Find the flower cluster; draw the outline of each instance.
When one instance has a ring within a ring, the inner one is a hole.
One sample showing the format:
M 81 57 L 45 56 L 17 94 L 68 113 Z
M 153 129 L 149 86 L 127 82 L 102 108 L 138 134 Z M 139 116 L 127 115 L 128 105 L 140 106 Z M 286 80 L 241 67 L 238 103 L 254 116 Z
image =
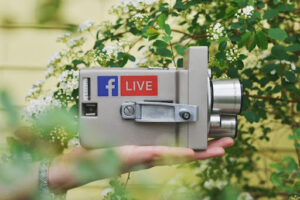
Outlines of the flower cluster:
M 252 17 L 254 11 L 254 7 L 252 6 L 246 6 L 246 7 L 239 9 L 235 15 L 237 18 L 242 18 L 246 19 L 251 18 L 251 15 Z
M 73 48 L 79 47 L 83 45 L 86 41 L 86 38 L 83 36 L 79 36 L 72 38 L 68 43 L 68 47 L 72 49 Z
M 78 147 L 79 145 L 80 147 L 80 142 L 78 138 L 77 137 L 73 137 L 75 138 L 70 139 L 68 143 L 68 150 L 71 151 Z
M 289 61 L 285 60 L 279 60 L 281 61 L 276 61 L 275 64 L 282 64 L 289 65 L 291 69 L 291 70 L 295 71 L 296 69 L 296 65 L 293 63 Z
M 72 36 L 71 33 L 64 33 L 58 36 L 56 41 L 59 42 L 66 43 L 70 38 Z
M 45 71 L 45 75 L 44 73 L 46 79 L 50 77 L 52 74 L 53 76 L 54 70 L 54 66 L 50 65 L 52 66 L 49 66 L 47 70 Z
M 32 86 L 28 92 L 25 98 L 27 100 L 31 98 L 33 98 L 40 94 L 42 87 L 42 86 L 44 82 L 43 80 L 40 80 L 38 81 L 32 85 Z
M 229 49 L 226 51 L 226 59 L 231 63 L 237 61 L 239 59 L 240 53 L 238 49 L 236 48 L 238 47 L 234 47 Z
M 204 182 L 204 187 L 209 190 L 216 188 L 219 188 L 217 189 L 222 190 L 228 183 L 228 181 L 226 180 L 216 180 L 210 179 Z
M 29 101 L 29 105 L 24 109 L 22 115 L 27 121 L 31 121 L 31 120 L 36 118 L 41 114 L 45 112 L 49 111 L 53 109 L 62 107 L 62 103 L 58 100 L 53 97 L 53 95 L 49 95 L 49 96 L 42 98 L 43 97 L 36 99 L 32 99 Z
M 66 142 L 68 138 L 68 134 L 64 128 L 62 127 L 55 127 L 50 133 L 51 142 L 55 143 L 58 142 L 61 146 L 65 146 Z
M 137 29 L 142 30 L 145 25 L 146 21 L 147 23 L 147 17 L 148 19 L 147 15 L 139 13 L 135 15 L 134 14 L 133 21 Z
M 96 22 L 92 20 L 88 20 L 86 21 L 79 26 L 77 31 L 80 33 L 88 31 L 90 31 L 93 27 L 95 23 Z
M 62 93 L 58 95 L 67 94 L 65 95 L 70 96 L 70 100 L 74 99 L 71 96 L 73 91 L 78 88 L 79 82 L 79 71 L 77 70 L 66 70 L 62 72 L 58 78 L 59 86 L 59 88 Z
M 247 192 L 244 192 L 240 193 L 237 200 L 253 200 L 253 197 Z
M 111 60 L 117 61 L 117 57 L 119 52 L 124 52 L 127 46 L 128 48 L 129 44 L 130 43 L 123 41 L 118 41 L 117 44 L 113 45 L 109 45 L 105 46 L 102 50 L 97 50 L 96 53 L 96 57 L 95 59 L 100 65 L 105 66 L 106 66 L 107 62 L 108 62 Z
M 216 23 L 216 24 L 210 26 L 208 30 L 207 31 L 208 39 L 213 40 L 217 40 L 222 37 L 225 36 L 225 32 L 224 25 L 223 27 L 220 23 Z
M 155 4 L 159 2 L 159 0 L 121 0 L 120 2 L 113 6 L 113 7 L 112 11 L 118 13 L 119 9 L 122 13 L 127 13 L 131 10 L 140 10 L 146 7 L 151 7 Z

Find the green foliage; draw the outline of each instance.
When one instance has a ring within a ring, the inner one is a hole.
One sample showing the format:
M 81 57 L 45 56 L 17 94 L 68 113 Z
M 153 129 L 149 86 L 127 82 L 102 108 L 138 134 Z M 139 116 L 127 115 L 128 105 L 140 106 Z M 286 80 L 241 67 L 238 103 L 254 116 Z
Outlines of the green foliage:
M 36 11 L 36 17 L 39 23 L 45 23 L 51 21 L 57 20 L 59 19 L 58 15 L 62 2 L 61 0 L 37 0 Z
M 184 50 L 191 46 L 209 46 L 209 66 L 212 70 L 214 78 L 239 78 L 244 86 L 243 107 L 239 133 L 236 139 L 236 145 L 228 149 L 226 156 L 203 162 L 196 162 L 185 166 L 197 172 L 197 182 L 186 187 L 197 198 L 208 197 L 212 199 L 225 199 L 228 195 L 238 199 L 257 197 L 273 198 L 277 195 L 287 196 L 291 194 L 299 194 L 299 164 L 291 157 L 285 157 L 278 163 L 272 165 L 273 173 L 268 169 L 258 185 L 252 185 L 250 179 L 244 175 L 257 173 L 258 163 L 261 158 L 256 143 L 268 142 L 273 132 L 278 131 L 273 127 L 274 123 L 287 127 L 286 132 L 296 130 L 295 134 L 289 137 L 294 141 L 297 159 L 300 160 L 299 129 L 300 94 L 299 75 L 300 36 L 299 25 L 300 21 L 299 12 L 299 1 L 259 0 L 205 1 L 193 0 L 177 0 L 173 2 L 158 0 L 146 0 L 135 4 L 131 1 L 122 1 L 111 10 L 117 19 L 113 22 L 103 22 L 99 24 L 88 22 L 80 26 L 76 34 L 63 36 L 58 40 L 66 45 L 65 49 L 54 56 L 48 66 L 49 77 L 59 77 L 60 82 L 52 93 L 54 99 L 59 100 L 66 110 L 78 108 L 77 102 L 78 88 L 70 87 L 63 83 L 73 83 L 75 73 L 79 68 L 96 66 L 109 67 L 123 67 L 127 66 L 144 67 L 184 67 L 183 58 Z M 109 195 L 106 199 L 123 199 L 125 193 L 121 187 Z M 84 46 L 86 34 L 95 36 L 92 47 Z M 266 184 L 269 180 L 273 183 L 272 187 L 266 188 Z M 34 91 L 39 91 L 30 96 L 34 98 L 40 95 L 39 90 Z M 231 185 L 238 185 L 238 190 L 231 190 Z M 246 191 L 245 197 L 241 197 L 241 191 Z M 68 71 L 68 77 L 61 78 Z M 225 188 L 229 188 L 227 192 L 222 193 Z M 113 187 L 120 187 L 113 183 Z

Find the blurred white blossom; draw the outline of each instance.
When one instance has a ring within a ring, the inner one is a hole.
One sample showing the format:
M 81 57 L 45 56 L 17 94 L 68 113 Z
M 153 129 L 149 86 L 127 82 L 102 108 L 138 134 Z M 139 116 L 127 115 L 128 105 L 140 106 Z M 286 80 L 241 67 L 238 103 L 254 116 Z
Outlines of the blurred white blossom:
M 237 47 L 235 47 L 235 46 L 231 48 L 226 51 L 226 59 L 230 62 L 234 62 L 238 60 L 240 55 L 240 53 Z
M 228 184 L 228 181 L 224 180 L 216 180 L 210 179 L 204 182 L 204 186 L 205 188 L 210 190 L 214 188 L 217 188 L 221 190 L 222 189 Z
M 237 18 L 241 18 L 240 17 L 244 18 L 248 19 L 246 18 L 251 18 L 252 15 L 254 11 L 254 7 L 252 6 L 246 6 L 246 7 L 239 9 L 235 15 Z
M 45 77 L 46 79 L 50 77 L 54 72 L 54 67 L 53 66 L 49 66 L 47 70 L 45 72 Z
M 76 89 L 78 88 L 79 84 L 79 71 L 77 70 L 65 70 L 59 75 L 58 80 L 59 84 L 59 88 L 62 89 L 63 93 L 69 96 L 71 96 L 72 92 Z
M 68 43 L 68 47 L 71 48 L 73 48 L 81 46 L 86 42 L 86 38 L 83 36 L 79 36 L 72 38 Z
M 37 99 L 32 99 L 29 101 L 29 105 L 23 110 L 22 115 L 25 119 L 29 121 L 37 117 L 41 114 L 45 112 L 55 108 L 59 108 L 62 106 L 61 102 L 53 97 L 53 95 L 48 95 L 50 96 L 42 97 L 41 97 Z
M 159 0 L 121 0 L 120 2 L 113 6 L 113 11 L 118 12 L 116 11 L 120 10 L 124 13 L 128 13 L 130 9 L 138 10 L 144 8 L 148 6 L 153 6 L 154 4 L 159 2 Z
M 208 39 L 213 40 L 217 40 L 222 37 L 225 36 L 225 32 L 224 25 L 223 27 L 220 23 L 216 23 L 216 24 L 210 26 L 208 30 L 207 29 Z
M 40 93 L 42 88 L 42 84 L 44 83 L 44 80 L 40 80 L 36 82 L 35 82 L 30 89 L 25 97 L 26 101 L 27 100 L 31 98 L 32 98 Z
M 104 189 L 101 193 L 101 197 L 105 197 L 106 196 L 110 193 L 113 193 L 114 192 L 114 188 L 109 188 L 111 187 Z
M 56 41 L 59 42 L 61 42 L 66 43 L 71 36 L 71 33 L 64 33 L 58 36 Z
M 253 200 L 253 197 L 247 192 L 243 192 L 241 193 L 240 193 L 237 199 L 238 200 Z
M 94 25 L 95 23 L 96 22 L 92 20 L 88 20 L 86 21 L 79 26 L 78 28 L 78 32 L 82 33 L 80 32 L 90 31 Z
M 71 151 L 78 147 L 79 145 L 80 147 L 80 142 L 78 138 L 71 138 L 73 139 L 69 140 L 68 145 L 68 149 Z

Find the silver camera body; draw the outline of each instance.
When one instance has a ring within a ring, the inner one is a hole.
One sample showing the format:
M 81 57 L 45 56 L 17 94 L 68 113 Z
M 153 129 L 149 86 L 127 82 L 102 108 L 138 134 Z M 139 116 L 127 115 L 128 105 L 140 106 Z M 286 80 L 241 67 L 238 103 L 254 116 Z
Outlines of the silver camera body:
M 88 68 L 80 70 L 79 101 L 80 140 L 83 147 L 90 148 L 97 148 L 109 145 L 157 145 L 180 146 L 202 150 L 207 148 L 208 138 L 235 137 L 237 132 L 237 116 L 240 112 L 242 100 L 242 86 L 238 79 L 212 81 L 208 64 L 208 47 L 200 47 L 191 47 L 186 50 L 184 58 L 184 68 L 180 69 L 172 68 L 165 69 L 157 68 Z

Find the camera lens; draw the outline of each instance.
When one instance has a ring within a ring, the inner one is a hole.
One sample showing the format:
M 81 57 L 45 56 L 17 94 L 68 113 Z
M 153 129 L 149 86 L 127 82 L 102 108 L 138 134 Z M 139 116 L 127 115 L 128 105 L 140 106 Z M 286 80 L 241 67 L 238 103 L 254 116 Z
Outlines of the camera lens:
M 212 88 L 213 98 L 213 108 L 212 112 L 215 113 L 239 114 L 241 110 L 242 98 L 242 86 L 239 80 L 237 79 L 231 79 L 229 80 L 216 80 L 212 81 L 213 89 Z
M 222 115 L 221 118 L 221 122 L 220 127 L 215 127 L 211 124 L 209 133 L 209 137 L 211 138 L 215 138 L 230 137 L 235 138 L 237 133 L 237 125 L 238 125 L 236 116 L 224 115 Z

